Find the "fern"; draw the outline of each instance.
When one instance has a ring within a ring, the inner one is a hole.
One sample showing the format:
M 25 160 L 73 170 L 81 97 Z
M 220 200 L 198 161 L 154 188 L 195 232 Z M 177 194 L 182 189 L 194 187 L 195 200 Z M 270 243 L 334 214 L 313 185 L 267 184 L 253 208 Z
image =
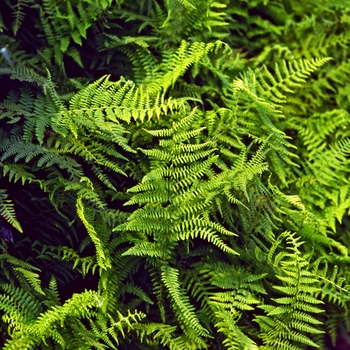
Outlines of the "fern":
M 12 202 L 8 197 L 7 193 L 4 189 L 0 189 L 0 215 L 10 224 L 18 230 L 18 231 L 23 232 L 23 231 L 19 222 L 16 217 L 16 212 L 15 214 L 14 206 Z
M 309 335 L 319 334 L 324 332 L 315 327 L 323 323 L 312 314 L 318 314 L 324 311 L 317 306 L 324 303 L 315 297 L 319 291 L 317 284 L 317 280 L 313 274 L 307 270 L 308 263 L 302 258 L 298 248 L 303 243 L 299 239 L 287 232 L 284 234 L 290 246 L 291 253 L 281 253 L 276 255 L 274 265 L 281 271 L 275 276 L 283 283 L 273 287 L 284 295 L 274 299 L 276 305 L 269 305 L 265 304 L 260 306 L 265 312 L 266 316 L 257 316 L 255 320 L 259 324 L 262 333 L 261 337 L 264 343 L 264 348 L 286 348 L 294 349 L 301 348 L 299 344 L 304 344 L 315 347 L 319 347 L 310 337 Z
M 0 120 L 0 213 L 4 224 L 16 228 L 14 245 L 1 241 L 0 268 L 1 347 L 5 349 L 234 349 L 291 349 L 326 348 L 329 336 L 334 347 L 338 347 L 340 334 L 349 328 L 349 200 L 348 133 L 349 81 L 349 7 L 346 1 L 245 0 L 239 1 L 161 0 L 136 2 L 68 0 L 64 2 L 24 0 L 3 2 L 0 12 L 1 43 L 10 49 L 12 64 L 0 66 Z

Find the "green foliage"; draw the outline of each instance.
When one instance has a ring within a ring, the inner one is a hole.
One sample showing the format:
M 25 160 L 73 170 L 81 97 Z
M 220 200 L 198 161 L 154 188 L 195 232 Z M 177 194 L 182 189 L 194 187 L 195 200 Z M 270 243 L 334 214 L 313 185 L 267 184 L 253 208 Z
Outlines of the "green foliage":
M 340 334 L 350 331 L 349 215 L 350 211 L 349 164 L 350 141 L 349 126 L 349 5 L 347 1 L 256 0 L 226 1 L 181 0 L 99 1 L 7 0 L 0 6 L 0 40 L 10 53 L 12 64 L 0 57 L 0 225 L 12 228 L 15 244 L 1 240 L 0 272 L 0 341 L 3 349 L 175 349 L 296 350 L 337 348 Z
M 16 217 L 16 213 L 15 212 L 13 203 L 10 198 L 9 200 L 7 193 L 4 189 L 0 189 L 0 213 L 1 217 L 18 230 L 18 231 L 23 232 L 21 226 Z

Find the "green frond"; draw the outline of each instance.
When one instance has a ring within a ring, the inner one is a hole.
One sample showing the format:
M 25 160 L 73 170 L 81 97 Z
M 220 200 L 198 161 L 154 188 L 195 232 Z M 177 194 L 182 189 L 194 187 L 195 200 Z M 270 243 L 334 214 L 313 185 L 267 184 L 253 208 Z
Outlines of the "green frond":
M 96 260 L 96 256 L 80 257 L 78 253 L 73 250 L 72 248 L 66 247 L 60 247 L 59 252 L 61 255 L 62 253 L 62 259 L 65 260 L 72 261 L 73 263 L 73 269 L 77 268 L 78 267 L 80 268 L 83 276 L 85 276 L 90 272 L 94 273 L 95 275 L 96 269 L 100 267 Z
M 326 349 L 330 340 L 335 349 L 350 327 L 349 304 L 350 189 L 349 184 L 350 118 L 349 1 L 285 0 L 207 0 L 141 0 L 136 2 L 120 0 L 42 0 L 4 0 L 0 12 L 1 63 L 0 72 L 0 217 L 2 221 L 0 252 L 0 347 L 6 350 L 120 349 L 181 350 L 216 349 L 287 350 Z M 12 225 L 14 242 L 6 237 Z
M 103 231 L 99 236 L 93 224 L 93 214 L 91 209 L 85 207 L 83 202 L 83 198 L 79 197 L 78 196 L 76 206 L 77 210 L 77 214 L 80 219 L 83 223 L 90 237 L 96 248 L 97 260 L 99 265 L 102 269 L 111 268 L 109 257 L 105 255 L 104 243 L 101 236 L 105 234 Z
M 321 270 L 319 265 L 322 261 L 318 260 L 314 268 L 314 274 L 318 277 L 321 290 L 318 291 L 323 300 L 327 300 L 336 305 L 346 308 L 348 303 L 350 299 L 350 294 L 349 285 L 345 285 L 346 281 L 344 277 L 338 277 L 338 265 L 334 265 L 332 275 L 329 276 L 328 265 L 327 261 L 321 264 L 324 265 Z
M 13 203 L 4 189 L 0 189 L 0 213 L 1 217 L 5 219 L 8 223 L 18 230 L 18 231 L 23 232 L 23 230 L 16 216 L 16 214 Z
M 31 322 L 38 316 L 42 309 L 41 305 L 31 293 L 20 288 L 15 288 L 9 284 L 2 284 L 1 288 L 3 291 L 1 298 L 1 308 L 6 314 L 5 318 L 7 323 L 9 323 L 9 326 L 12 331 L 23 330 L 24 325 Z
M 20 344 L 25 341 L 29 345 L 28 349 L 42 342 L 46 343 L 50 338 L 63 347 L 69 342 L 65 340 L 66 336 L 63 331 L 61 335 L 60 331 L 64 323 L 68 321 L 69 318 L 74 317 L 81 318 L 90 317 L 92 313 L 91 308 L 98 306 L 100 302 L 99 297 L 96 293 L 91 291 L 73 295 L 71 299 L 61 306 L 53 306 L 43 313 L 37 314 L 36 321 L 25 324 L 23 328 L 12 334 L 12 339 L 6 342 L 5 349 L 13 349 L 14 344 Z M 27 348 L 25 344 L 23 348 Z
M 136 330 L 137 331 L 139 327 L 143 325 L 139 323 L 146 316 L 141 312 L 136 311 L 132 312 L 129 309 L 126 316 L 119 312 L 118 311 L 116 317 L 113 317 L 110 315 L 105 316 L 99 315 L 97 321 L 93 320 L 90 320 L 90 325 L 92 329 L 92 335 L 98 339 L 101 339 L 105 344 L 101 344 L 100 342 L 96 341 L 96 345 L 97 344 L 103 349 L 107 348 L 112 349 L 118 349 L 117 345 L 118 346 L 121 342 L 121 338 L 125 338 L 132 332 Z
M 235 312 L 218 308 L 215 314 L 218 321 L 215 326 L 218 328 L 218 332 L 223 333 L 226 337 L 223 343 L 227 349 L 231 350 L 240 349 L 255 350 L 259 349 L 258 345 L 243 332 L 236 323 L 238 316 Z
M 139 335 L 140 340 L 143 342 L 148 343 L 148 338 L 152 338 L 156 344 L 160 344 L 160 345 L 169 347 L 170 350 L 180 350 L 185 349 L 186 345 L 184 341 L 181 337 L 175 337 L 174 333 L 176 332 L 176 327 L 165 324 L 159 323 L 145 323 L 135 327 L 135 328 Z
M 179 272 L 174 268 L 165 265 L 162 269 L 162 279 L 164 283 L 167 288 L 169 294 L 175 307 L 175 312 L 184 329 L 185 334 L 186 332 L 186 328 L 192 329 L 194 332 L 200 336 L 207 336 L 208 332 L 200 323 L 194 311 L 194 307 L 189 303 L 189 299 L 184 290 L 180 286 L 178 278 Z
M 30 68 L 23 66 L 16 66 L 18 67 L 5 68 L 1 68 L 0 66 L 0 75 L 8 75 L 13 79 L 14 79 L 25 82 L 34 83 L 39 86 L 43 88 L 44 92 L 47 83 L 47 79 L 43 76 L 39 75 L 37 72 Z
M 274 266 L 281 271 L 275 276 L 284 284 L 274 286 L 275 289 L 283 293 L 285 296 L 274 298 L 276 305 L 259 305 L 258 307 L 262 309 L 266 312 L 266 316 L 257 316 L 255 320 L 259 325 L 262 333 L 261 337 L 266 345 L 272 347 L 278 342 L 285 341 L 285 345 L 292 347 L 294 342 L 315 347 L 319 347 L 310 337 L 310 335 L 325 333 L 316 326 L 323 323 L 312 314 L 319 314 L 325 312 L 318 305 L 325 303 L 317 298 L 320 288 L 318 285 L 319 280 L 312 271 L 308 271 L 308 262 L 301 257 L 299 247 L 303 244 L 294 235 L 286 232 L 280 237 L 285 237 L 292 253 L 276 254 Z M 287 319 L 286 315 L 288 315 L 288 322 L 283 322 L 283 319 Z
M 23 22 L 25 15 L 26 7 L 29 6 L 30 0 L 21 0 L 17 2 L 17 3 L 14 7 L 14 11 L 13 16 L 14 18 L 12 26 L 13 31 L 15 35 L 16 35 Z
M 7 177 L 9 181 L 17 182 L 17 181 L 21 180 L 23 186 L 27 181 L 30 182 L 35 181 L 36 179 L 35 175 L 29 172 L 30 167 L 12 163 L 1 163 L 0 161 L 0 166 L 2 169 L 3 173 L 3 177 Z

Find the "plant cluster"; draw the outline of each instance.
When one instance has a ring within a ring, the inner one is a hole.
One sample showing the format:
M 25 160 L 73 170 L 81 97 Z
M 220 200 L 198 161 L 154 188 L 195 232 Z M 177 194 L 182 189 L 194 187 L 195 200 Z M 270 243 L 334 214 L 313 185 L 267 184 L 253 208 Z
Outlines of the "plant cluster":
M 350 51 L 350 6 L 347 0 L 219 0 L 88 0 L 5 0 L 0 6 L 0 41 L 12 59 L 0 61 L 0 224 L 13 232 L 14 244 L 3 239 L 0 246 L 0 340 L 3 350 L 167 349 L 296 350 L 337 347 L 350 329 L 350 219 L 350 131 Z

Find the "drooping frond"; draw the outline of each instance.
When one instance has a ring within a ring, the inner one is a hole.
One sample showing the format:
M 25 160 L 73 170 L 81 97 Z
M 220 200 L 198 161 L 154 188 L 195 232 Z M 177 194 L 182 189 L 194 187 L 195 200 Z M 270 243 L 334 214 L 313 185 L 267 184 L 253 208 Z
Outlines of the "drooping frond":
M 23 232 L 23 231 L 19 222 L 16 216 L 16 214 L 13 203 L 4 189 L 0 189 L 0 216 L 11 225 L 18 230 L 18 231 Z

